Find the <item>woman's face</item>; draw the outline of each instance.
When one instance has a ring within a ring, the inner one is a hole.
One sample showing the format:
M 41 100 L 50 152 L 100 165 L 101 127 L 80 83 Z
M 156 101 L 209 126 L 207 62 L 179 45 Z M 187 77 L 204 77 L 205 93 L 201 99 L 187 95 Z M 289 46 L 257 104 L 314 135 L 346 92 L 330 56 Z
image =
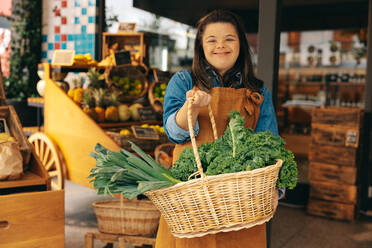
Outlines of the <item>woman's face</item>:
M 204 33 L 202 39 L 202 44 L 204 52 L 205 57 L 208 62 L 217 69 L 220 75 L 224 75 L 226 71 L 233 67 L 239 55 L 240 49 L 240 44 L 238 34 L 234 26 L 231 23 L 220 22 L 216 23 L 211 23 L 206 25 Z

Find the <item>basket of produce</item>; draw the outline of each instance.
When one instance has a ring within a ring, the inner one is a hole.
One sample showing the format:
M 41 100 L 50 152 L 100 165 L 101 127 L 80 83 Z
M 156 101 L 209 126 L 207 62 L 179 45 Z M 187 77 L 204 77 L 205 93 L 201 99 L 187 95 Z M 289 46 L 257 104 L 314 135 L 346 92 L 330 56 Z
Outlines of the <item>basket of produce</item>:
M 148 84 L 147 73 L 144 72 L 144 70 L 141 70 L 141 66 L 136 66 L 127 64 L 129 65 L 124 65 L 109 67 L 105 73 L 106 82 L 109 87 L 114 87 L 120 90 L 122 92 L 119 96 L 119 102 L 132 102 L 142 97 L 144 97 L 148 90 Z
M 285 141 L 280 137 L 273 135 L 270 131 L 255 133 L 249 128 L 244 128 L 244 119 L 237 110 L 229 113 L 230 119 L 228 126 L 223 135 L 217 138 L 215 133 L 215 141 L 205 143 L 196 148 L 195 139 L 191 131 L 192 148 L 185 148 L 172 168 L 168 170 L 158 164 L 153 158 L 142 151 L 139 147 L 132 143 L 131 147 L 139 157 L 125 150 L 114 152 L 108 150 L 99 144 L 95 146 L 96 153 L 91 154 L 97 161 L 97 167 L 92 169 L 90 176 L 98 193 L 103 194 L 108 192 L 121 194 L 130 199 L 140 194 L 144 194 L 149 197 L 164 217 L 172 234 L 176 237 L 185 238 L 200 237 L 209 234 L 238 230 L 261 224 L 271 219 L 274 213 L 273 201 L 276 187 L 294 188 L 297 180 L 297 170 L 293 154 L 284 148 Z M 191 121 L 189 117 L 189 130 L 193 130 Z M 200 178 L 193 178 L 198 174 Z
M 158 69 L 153 69 L 154 80 L 155 81 L 150 84 L 148 95 L 149 101 L 155 111 L 161 113 L 163 112 L 163 107 L 165 91 L 168 83 L 172 75 L 168 72 L 162 71 L 156 70 Z
M 160 213 L 151 201 L 145 200 L 124 201 L 122 196 L 120 200 L 111 200 L 97 201 L 92 203 L 97 219 L 99 231 L 104 233 L 121 234 L 134 235 L 149 236 L 153 236 L 157 229 L 159 223 Z

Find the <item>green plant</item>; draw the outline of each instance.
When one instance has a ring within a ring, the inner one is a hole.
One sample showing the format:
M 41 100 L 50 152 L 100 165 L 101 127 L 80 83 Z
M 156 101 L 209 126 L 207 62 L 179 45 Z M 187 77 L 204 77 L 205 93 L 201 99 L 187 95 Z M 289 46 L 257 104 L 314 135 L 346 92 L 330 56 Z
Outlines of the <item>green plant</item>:
M 13 3 L 11 22 L 12 42 L 11 46 L 12 48 L 10 60 L 10 73 L 9 77 L 5 79 L 5 89 L 7 98 L 22 100 L 32 96 L 37 96 L 36 84 L 39 80 L 37 73 L 38 65 L 41 59 L 41 37 L 42 7 L 42 0 L 18 0 Z

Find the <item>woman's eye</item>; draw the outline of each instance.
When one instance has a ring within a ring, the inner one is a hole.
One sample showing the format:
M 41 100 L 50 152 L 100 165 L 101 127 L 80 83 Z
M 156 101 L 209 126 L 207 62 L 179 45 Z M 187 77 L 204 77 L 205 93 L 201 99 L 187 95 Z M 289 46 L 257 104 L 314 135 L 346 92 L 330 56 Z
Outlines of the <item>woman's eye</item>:
M 207 40 L 207 43 L 212 43 L 216 42 L 216 40 Z
M 236 40 L 232 38 L 228 38 L 228 39 L 225 40 L 227 41 L 234 41 Z

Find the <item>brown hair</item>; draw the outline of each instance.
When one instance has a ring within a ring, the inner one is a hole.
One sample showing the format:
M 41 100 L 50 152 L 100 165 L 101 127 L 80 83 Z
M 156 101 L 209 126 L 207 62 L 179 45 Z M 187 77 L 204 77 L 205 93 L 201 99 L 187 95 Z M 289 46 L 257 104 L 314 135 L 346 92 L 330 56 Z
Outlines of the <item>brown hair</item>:
M 201 18 L 198 22 L 194 48 L 194 57 L 192 65 L 192 76 L 194 85 L 203 90 L 208 92 L 212 88 L 212 84 L 209 70 L 214 70 L 218 75 L 220 80 L 225 87 L 233 87 L 237 84 L 239 79 L 235 76 L 240 72 L 242 82 L 246 88 L 256 92 L 262 88 L 263 82 L 255 77 L 253 70 L 253 67 L 250 48 L 245 35 L 245 29 L 239 17 L 231 12 L 223 10 L 216 10 Z M 223 76 L 219 75 L 218 72 L 205 58 L 202 44 L 202 39 L 206 26 L 211 23 L 219 23 L 217 22 L 230 23 L 236 28 L 240 43 L 240 53 L 233 67 L 228 70 Z

